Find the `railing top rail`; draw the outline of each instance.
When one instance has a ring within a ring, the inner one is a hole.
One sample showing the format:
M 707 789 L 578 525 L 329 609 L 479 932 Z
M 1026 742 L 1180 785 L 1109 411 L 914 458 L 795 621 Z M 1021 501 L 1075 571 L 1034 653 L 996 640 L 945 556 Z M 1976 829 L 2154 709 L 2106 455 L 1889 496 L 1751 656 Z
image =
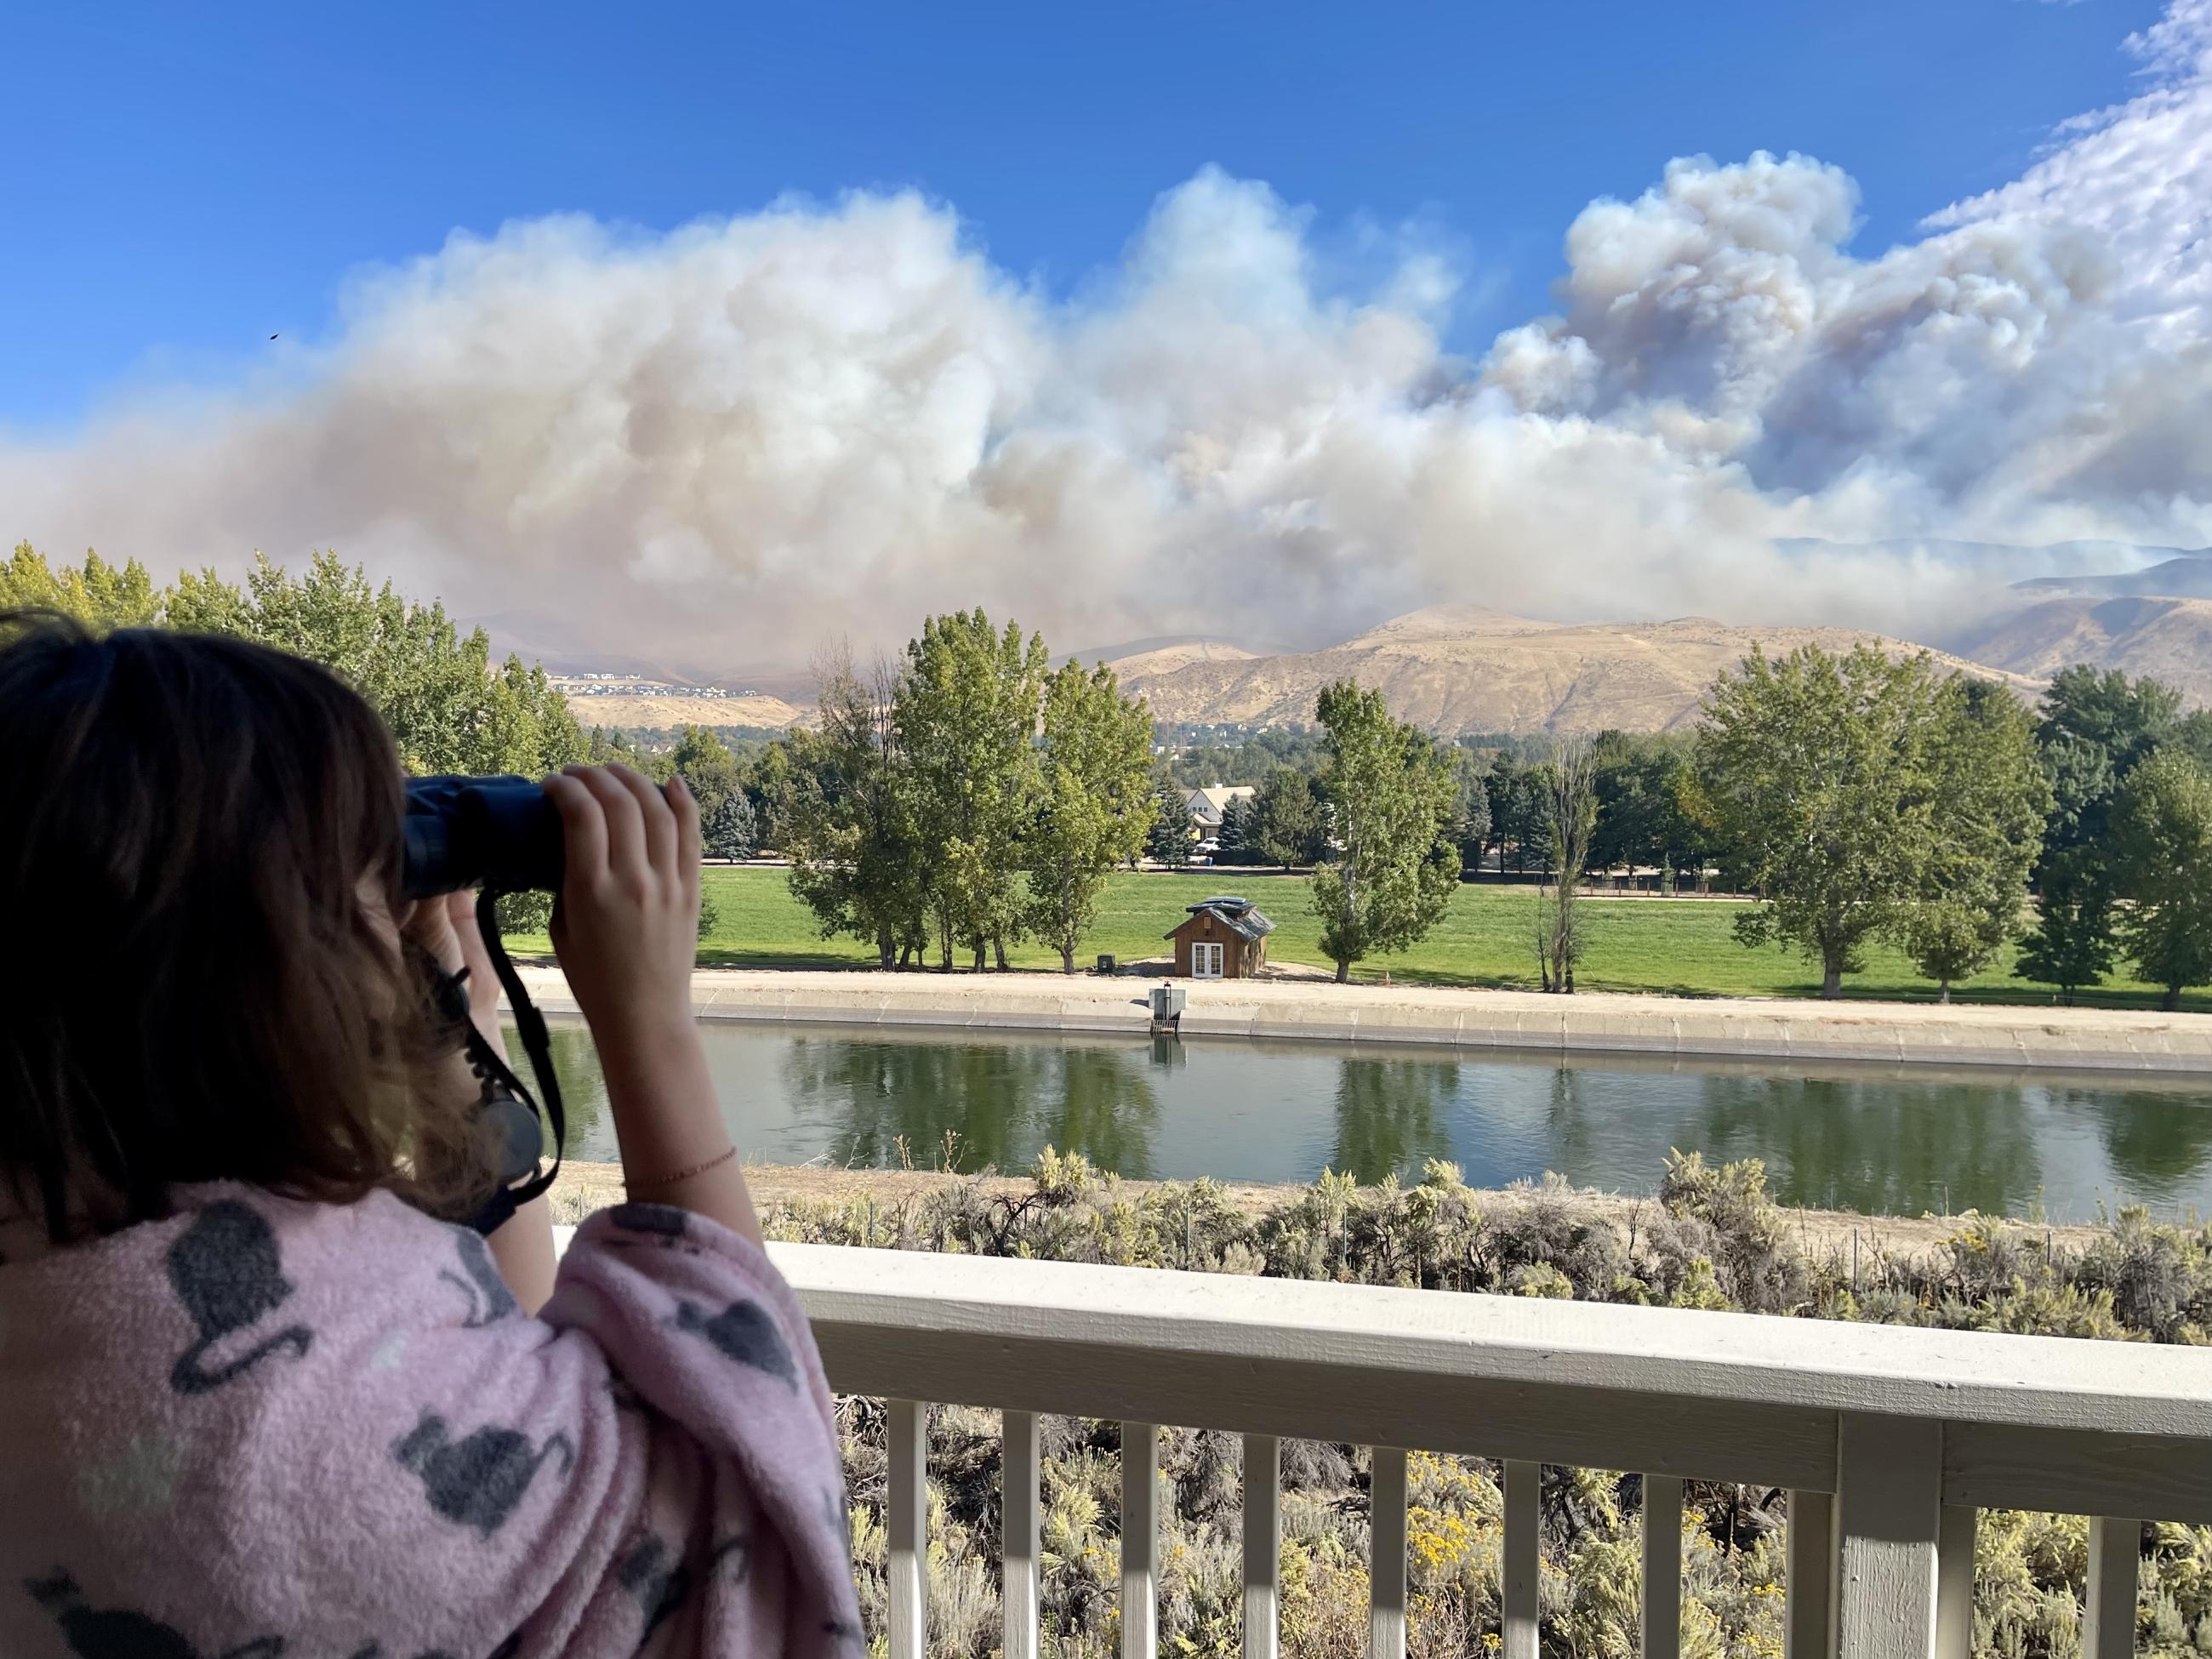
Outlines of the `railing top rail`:
M 2212 1440 L 2212 1349 L 1876 1326 L 1846 1322 L 844 1247 L 774 1244 L 770 1251 L 822 1328 L 970 1338 L 978 1403 L 996 1403 L 992 1387 L 1008 1376 L 1009 1355 L 1029 1344 L 1092 1350 L 1105 1366 L 1205 1357 L 1261 1369 L 1285 1365 L 1371 1372 L 1376 1385 L 1463 1380 L 1601 1395 L 1654 1395 L 1756 1408 L 1895 1414 L 2026 1428 Z

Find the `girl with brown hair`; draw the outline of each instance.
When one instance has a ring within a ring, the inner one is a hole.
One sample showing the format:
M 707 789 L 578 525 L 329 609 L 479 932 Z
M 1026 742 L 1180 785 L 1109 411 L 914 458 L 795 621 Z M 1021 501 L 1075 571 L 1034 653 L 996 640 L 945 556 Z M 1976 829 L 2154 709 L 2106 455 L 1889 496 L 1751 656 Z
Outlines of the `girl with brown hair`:
M 544 781 L 566 840 L 554 945 L 599 1050 L 632 1201 L 585 1224 L 556 1272 L 543 1202 L 528 1205 L 486 1243 L 464 1225 L 495 1180 L 477 1109 L 482 1088 L 428 1009 L 414 955 L 463 975 L 471 1021 L 497 1046 L 495 990 L 466 902 L 400 902 L 401 773 L 391 738 L 360 697 L 317 666 L 234 640 L 16 619 L 0 641 L 0 1650 L 11 1655 L 342 1656 L 368 1659 L 652 1653 L 829 1654 L 859 1645 L 830 1401 L 802 1313 L 768 1259 L 693 1026 L 689 989 L 698 908 L 698 813 L 680 781 L 664 792 L 625 769 L 574 769 Z

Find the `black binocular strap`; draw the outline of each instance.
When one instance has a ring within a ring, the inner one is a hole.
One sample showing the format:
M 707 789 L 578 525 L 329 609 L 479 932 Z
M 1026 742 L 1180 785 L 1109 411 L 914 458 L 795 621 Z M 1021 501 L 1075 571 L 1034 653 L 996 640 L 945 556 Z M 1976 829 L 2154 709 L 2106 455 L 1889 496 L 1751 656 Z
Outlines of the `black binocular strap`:
M 542 1097 L 542 1110 L 552 1130 L 554 1155 L 550 1164 L 524 1182 L 498 1189 L 471 1222 L 477 1231 L 488 1236 L 511 1218 L 520 1206 L 544 1194 L 557 1177 L 565 1148 L 565 1116 L 558 1079 L 553 1066 L 549 1034 L 543 1018 L 528 996 L 505 949 L 495 911 L 497 895 L 489 890 L 479 893 L 477 904 L 477 926 L 497 980 L 507 997 L 519 1033 Z M 537 1115 L 541 1103 L 518 1078 L 504 1058 L 471 1024 L 467 1029 L 466 1048 L 472 1065 L 489 1080 L 495 1081 Z

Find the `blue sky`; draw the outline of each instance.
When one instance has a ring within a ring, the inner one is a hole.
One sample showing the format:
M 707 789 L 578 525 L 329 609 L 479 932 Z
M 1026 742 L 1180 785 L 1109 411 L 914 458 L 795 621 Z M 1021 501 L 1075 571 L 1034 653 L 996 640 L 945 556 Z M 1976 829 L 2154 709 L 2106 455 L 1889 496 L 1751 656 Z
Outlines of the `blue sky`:
M 52 439 L 147 383 L 222 383 L 254 368 L 269 333 L 325 339 L 348 270 L 434 251 L 451 231 L 568 210 L 653 228 L 755 209 L 782 192 L 913 185 L 956 210 L 997 265 L 1060 294 L 1114 262 L 1158 197 L 1210 162 L 1317 210 L 1316 246 L 1356 246 L 1361 225 L 1421 220 L 1462 246 L 1470 273 L 1450 341 L 1478 352 L 1494 331 L 1547 310 L 1564 228 L 1592 198 L 1642 192 L 1671 155 L 1801 150 L 1842 166 L 1864 192 L 1861 253 L 1911 238 L 1923 214 L 2020 175 L 2059 120 L 2130 96 L 2134 67 L 2118 43 L 2157 15 L 2142 0 L 1867 0 L 1784 3 L 1689 3 L 634 6 L 51 6 L 0 14 L 9 109 L 0 187 L 11 253 L 0 265 L 0 428 Z

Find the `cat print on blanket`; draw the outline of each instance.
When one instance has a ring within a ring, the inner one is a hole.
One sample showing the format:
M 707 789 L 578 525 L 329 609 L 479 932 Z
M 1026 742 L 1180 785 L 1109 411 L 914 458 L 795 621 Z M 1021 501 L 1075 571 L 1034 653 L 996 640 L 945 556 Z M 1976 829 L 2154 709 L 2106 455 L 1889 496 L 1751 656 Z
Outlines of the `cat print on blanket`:
M 777 1377 L 796 1390 L 799 1376 L 790 1353 L 769 1313 L 753 1301 L 737 1301 L 710 1318 L 696 1304 L 686 1300 L 678 1304 L 676 1328 L 700 1334 L 728 1358 Z
M 462 1274 L 442 1269 L 437 1277 L 443 1282 L 458 1287 L 468 1300 L 469 1312 L 463 1322 L 465 1328 L 478 1328 L 514 1314 L 517 1309 L 517 1303 L 501 1275 L 483 1237 L 471 1229 L 456 1228 L 453 1231 Z
M 638 1600 L 645 1621 L 640 1638 L 641 1648 L 657 1628 L 690 1597 L 692 1575 L 681 1560 L 670 1561 L 670 1547 L 657 1536 L 648 1534 L 627 1553 L 617 1568 L 617 1581 Z
M 37 1603 L 56 1620 L 72 1654 L 79 1659 L 203 1659 L 192 1644 L 173 1627 L 138 1612 L 121 1609 L 94 1609 L 86 1606 L 81 1589 L 70 1573 L 58 1568 L 46 1578 L 28 1580 L 24 1587 Z M 215 1659 L 281 1659 L 285 1646 L 283 1637 L 265 1636 L 223 1650 Z
M 257 1339 L 250 1334 L 255 1326 L 290 1297 L 294 1287 L 283 1275 L 279 1248 L 270 1226 L 257 1211 L 241 1201 L 225 1200 L 209 1205 L 169 1246 L 165 1264 L 173 1289 L 198 1328 L 198 1338 L 177 1358 L 170 1376 L 175 1392 L 191 1396 L 219 1388 L 282 1349 L 304 1356 L 312 1344 L 312 1333 L 305 1325 L 291 1324 Z
M 476 1430 L 457 1442 L 450 1440 L 446 1419 L 426 1410 L 413 1430 L 392 1445 L 392 1454 L 398 1465 L 422 1478 L 431 1508 L 448 1520 L 472 1527 L 487 1538 L 503 1525 L 546 1460 L 557 1451 L 564 1476 L 574 1465 L 574 1449 L 566 1437 L 556 1432 L 542 1447 L 533 1449 L 527 1437 L 514 1430 L 488 1425 Z

